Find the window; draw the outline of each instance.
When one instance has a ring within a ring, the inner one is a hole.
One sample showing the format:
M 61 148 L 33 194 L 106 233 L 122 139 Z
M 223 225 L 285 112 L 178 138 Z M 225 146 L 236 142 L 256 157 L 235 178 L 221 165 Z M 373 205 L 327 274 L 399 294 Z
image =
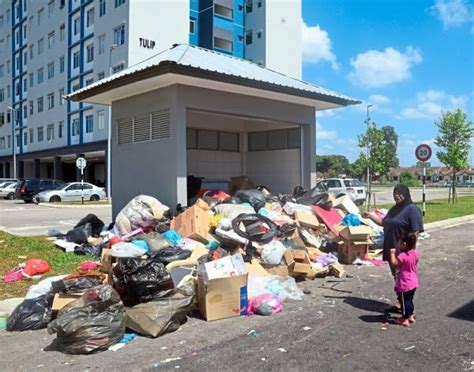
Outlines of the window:
M 97 76 L 98 78 L 98 80 L 100 80 L 104 78 L 105 76 L 105 72 L 99 72 Z
M 92 62 L 94 59 L 94 44 L 90 44 L 86 46 L 87 54 L 87 62 Z
M 246 45 L 248 45 L 252 44 L 253 40 L 253 31 L 251 30 L 247 30 L 246 33 L 245 37 L 245 41 Z
M 26 104 L 23 107 L 23 117 L 25 120 L 28 116 L 28 108 Z
M 28 53 L 25 51 L 23 54 L 23 62 L 26 67 L 28 60 L 27 62 L 28 58 Z
M 43 53 L 44 45 L 44 40 L 42 37 L 39 41 L 38 39 L 38 55 L 39 55 Z
M 86 79 L 85 84 L 87 86 L 93 84 L 94 80 L 93 78 L 88 78 L 90 79 Z
M 37 97 L 37 112 L 39 113 L 43 111 L 43 97 L 39 97 L 38 99 Z
M 93 132 L 93 115 L 87 115 L 86 118 L 86 133 L 90 133 Z
M 328 180 L 326 183 L 327 187 L 330 188 L 337 188 L 342 187 L 341 182 L 338 180 Z
M 59 105 L 63 105 L 64 103 L 64 98 L 65 90 L 64 88 L 60 88 L 59 91 Z
M 261 8 L 262 6 L 262 0 L 258 0 L 257 3 L 258 8 Z
M 52 141 L 54 138 L 54 124 L 48 124 L 47 129 L 47 141 Z
M 23 80 L 23 91 L 26 92 L 27 92 L 28 86 L 28 80 L 29 79 L 25 78 Z
M 7 62 L 7 74 L 10 74 L 11 70 L 11 63 L 9 59 Z
M 65 60 L 64 56 L 61 56 L 59 59 L 59 73 L 63 73 L 65 68 Z
M 98 41 L 98 54 L 100 55 L 104 53 L 105 49 L 105 34 L 103 34 L 99 36 Z
M 72 126 L 72 136 L 76 136 L 80 134 L 80 132 L 79 119 L 77 118 L 75 119 L 73 119 Z
M 189 32 L 192 34 L 196 33 L 195 32 L 195 21 L 197 21 L 193 18 L 191 18 L 190 21 L 190 27 Z
M 73 68 L 75 68 L 79 67 L 79 51 L 77 51 L 73 53 Z
M 29 25 L 31 31 L 33 29 L 33 25 L 34 17 L 32 16 L 30 16 L 29 21 Z
M 253 0 L 246 0 L 245 3 L 246 14 L 247 13 L 251 13 L 253 10 Z
M 125 25 L 123 24 L 114 29 L 114 43 L 118 45 L 123 45 L 125 42 Z
M 51 17 L 53 13 L 54 9 L 55 2 L 54 0 L 50 0 L 48 3 L 48 16 Z
M 232 41 L 230 41 L 215 37 L 214 40 L 214 46 L 217 48 L 228 51 L 232 52 L 233 48 L 233 44 Z
M 48 79 L 50 79 L 54 77 L 54 61 L 52 62 L 50 62 L 47 67 L 48 69 Z
M 34 45 L 30 45 L 29 50 L 30 60 L 33 59 L 34 51 Z
M 44 131 L 42 126 L 37 128 L 37 140 L 38 142 L 42 142 L 44 138 Z
M 105 15 L 106 13 L 106 0 L 99 0 L 99 16 L 101 17 Z
M 26 146 L 27 146 L 28 142 L 28 134 L 29 133 L 25 132 L 23 134 L 23 145 Z
M 94 24 L 94 20 L 95 12 L 94 8 L 90 8 L 92 9 L 87 10 L 86 17 L 86 26 L 89 27 L 93 25 Z
M 48 109 L 53 109 L 54 107 L 54 93 L 49 93 L 47 97 L 48 101 Z
M 60 36 L 60 41 L 64 41 L 65 39 L 65 24 L 61 24 L 59 28 Z
M 34 75 L 35 74 L 31 73 L 29 75 L 29 86 L 32 87 L 33 87 L 34 83 Z
M 5 149 L 5 137 L 0 137 L 0 149 Z
M 55 33 L 54 31 L 48 34 L 48 48 L 51 49 L 54 44 Z
M 65 7 L 65 1 L 67 0 L 60 0 L 59 8 L 61 9 Z
M 214 10 L 215 14 L 228 18 L 233 18 L 233 11 L 232 9 L 218 4 L 214 4 Z
M 4 88 L 0 88 L 0 102 L 3 102 L 4 100 Z
M 10 98 L 10 87 L 11 89 L 10 85 L 7 85 L 7 98 Z
M 33 129 L 29 129 L 29 140 L 30 144 L 34 142 L 34 131 Z
M 258 31 L 257 33 L 257 37 L 259 40 L 262 36 L 262 31 Z
M 26 22 L 23 26 L 23 39 L 25 40 L 27 37 L 27 26 Z
M 124 63 L 120 63 L 122 64 L 117 65 L 112 68 L 112 73 L 116 73 L 123 70 L 125 67 Z
M 10 148 L 11 146 L 11 135 L 8 135 L 7 140 L 7 147 Z
M 33 115 L 34 111 L 34 103 L 33 101 L 29 101 L 29 114 L 30 116 Z M 31 140 L 30 142 L 32 142 Z
M 105 121 L 104 110 L 101 110 L 97 112 L 97 118 L 98 126 L 98 130 L 103 130 L 105 127 Z
M 39 10 L 37 14 L 38 21 L 38 25 L 42 25 L 41 24 L 44 14 L 44 10 L 43 8 Z
M 0 78 L 4 77 L 4 65 L 2 65 L 4 64 L 0 65 Z
M 20 84 L 17 80 L 15 83 L 15 95 L 19 95 L 20 93 Z
M 73 35 L 77 35 L 80 31 L 80 18 L 77 18 L 73 20 Z
M 43 82 L 44 78 L 44 70 L 45 69 L 41 68 L 39 70 L 38 68 L 37 75 L 37 84 L 39 84 Z
M 63 121 L 60 121 L 58 125 L 58 138 L 62 138 L 63 137 L 63 133 L 64 123 Z
M 0 27 L 3 27 L 4 23 L 4 16 L 2 15 L 0 15 Z
M 124 4 L 125 4 L 125 0 L 115 0 L 115 8 L 116 8 Z

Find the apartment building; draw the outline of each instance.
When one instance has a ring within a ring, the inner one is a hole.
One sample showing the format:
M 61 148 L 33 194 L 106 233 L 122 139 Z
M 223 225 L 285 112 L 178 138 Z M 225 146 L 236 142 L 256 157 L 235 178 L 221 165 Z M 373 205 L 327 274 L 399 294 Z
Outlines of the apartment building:
M 11 0 L 0 2 L 0 177 L 46 177 L 73 181 L 79 177 L 75 163 L 76 158 L 83 155 L 88 161 L 85 178 L 91 182 L 106 183 L 107 145 L 109 118 L 109 108 L 105 106 L 65 101 L 63 96 L 157 54 L 177 43 L 188 43 L 249 60 L 293 77 L 301 78 L 301 0 L 59 0 Z

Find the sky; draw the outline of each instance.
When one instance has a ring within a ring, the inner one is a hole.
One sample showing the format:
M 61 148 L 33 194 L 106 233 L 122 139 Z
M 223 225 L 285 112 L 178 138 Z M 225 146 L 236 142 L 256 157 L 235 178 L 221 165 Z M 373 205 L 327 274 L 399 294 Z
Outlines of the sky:
M 358 146 L 358 135 L 366 130 L 367 105 L 373 105 L 369 109 L 369 116 L 379 127 L 389 125 L 394 127 L 399 137 L 398 156 L 403 167 L 416 164 L 415 147 L 423 142 L 433 147 L 432 166 L 441 164 L 435 155 L 437 150 L 433 142 L 438 132 L 435 122 L 441 117 L 441 113 L 461 108 L 468 116 L 468 120 L 473 120 L 474 92 L 474 0 L 302 0 L 303 12 L 303 79 L 357 99 L 363 102 L 359 105 L 317 113 L 317 155 L 337 154 L 346 156 L 352 163 L 357 159 L 361 150 Z M 473 155 L 471 150 L 470 162 L 472 166 Z

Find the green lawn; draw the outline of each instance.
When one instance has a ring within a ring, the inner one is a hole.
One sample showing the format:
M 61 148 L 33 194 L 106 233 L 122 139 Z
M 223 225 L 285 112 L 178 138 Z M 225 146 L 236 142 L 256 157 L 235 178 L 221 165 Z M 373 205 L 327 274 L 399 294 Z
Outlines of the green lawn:
M 11 283 L 2 282 L 4 273 L 24 262 L 25 258 L 20 256 L 27 256 L 26 259 L 35 258 L 41 258 L 47 260 L 52 268 L 51 272 L 44 275 L 43 278 L 54 275 L 67 274 L 78 271 L 80 263 L 87 260 L 93 260 L 93 257 L 76 255 L 73 253 L 65 253 L 60 249 L 55 247 L 52 243 L 43 237 L 21 237 L 13 235 L 0 231 L 0 274 L 2 278 L 0 281 L 0 300 L 10 298 L 24 296 L 30 286 L 36 282 L 28 280 L 24 280 Z

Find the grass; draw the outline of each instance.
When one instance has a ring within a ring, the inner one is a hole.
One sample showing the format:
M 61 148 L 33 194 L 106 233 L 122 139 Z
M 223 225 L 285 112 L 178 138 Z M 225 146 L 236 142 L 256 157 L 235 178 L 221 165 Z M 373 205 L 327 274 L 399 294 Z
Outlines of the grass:
M 23 280 L 11 283 L 7 283 L 3 282 L 3 274 L 16 267 L 27 259 L 34 258 L 39 258 L 47 260 L 52 268 L 51 271 L 43 275 L 42 279 L 49 276 L 67 274 L 78 271 L 80 263 L 87 260 L 93 260 L 93 257 L 89 256 L 76 255 L 73 253 L 65 253 L 60 249 L 56 247 L 44 237 L 22 237 L 13 235 L 0 231 L 0 274 L 2 278 L 0 281 L 0 300 L 16 297 L 23 297 L 31 285 L 38 282 L 30 280 Z M 26 258 L 18 256 L 26 256 Z
M 474 196 L 459 196 L 456 204 L 448 204 L 447 198 L 443 199 L 430 200 L 426 202 L 426 213 L 423 221 L 426 223 L 434 222 L 451 218 L 460 217 L 474 214 Z M 377 208 L 389 208 L 393 206 L 393 204 L 387 204 L 383 205 L 377 205 Z M 422 202 L 416 202 L 415 204 L 422 210 Z

